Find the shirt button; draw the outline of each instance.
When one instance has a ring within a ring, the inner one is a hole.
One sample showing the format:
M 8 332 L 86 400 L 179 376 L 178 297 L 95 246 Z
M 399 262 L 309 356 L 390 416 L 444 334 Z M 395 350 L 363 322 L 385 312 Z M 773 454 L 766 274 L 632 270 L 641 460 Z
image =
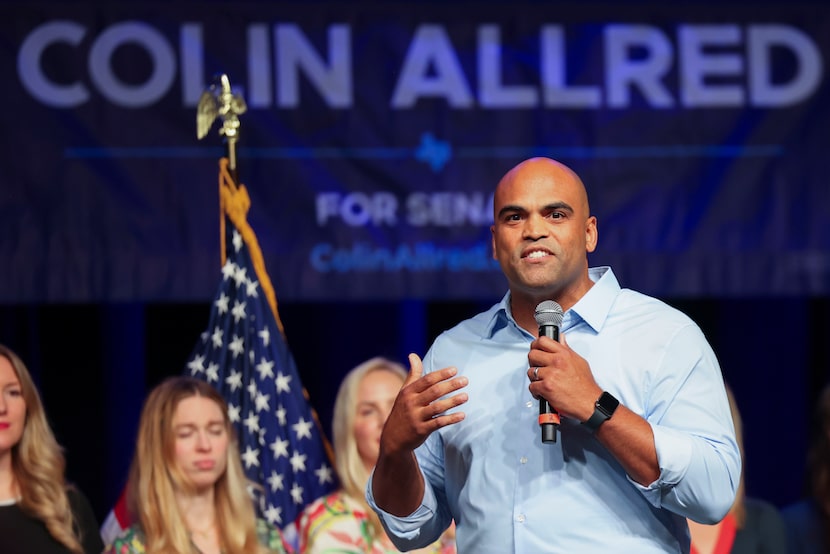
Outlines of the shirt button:
M 526 464 L 528 460 L 527 461 L 527 457 L 523 456 L 520 459 L 520 463 L 522 464 Z
M 531 408 L 532 408 L 533 405 L 531 401 L 529 401 L 526 403 L 526 407 Z
M 525 515 L 523 514 L 519 514 L 516 519 L 518 523 L 524 523 L 525 519 Z

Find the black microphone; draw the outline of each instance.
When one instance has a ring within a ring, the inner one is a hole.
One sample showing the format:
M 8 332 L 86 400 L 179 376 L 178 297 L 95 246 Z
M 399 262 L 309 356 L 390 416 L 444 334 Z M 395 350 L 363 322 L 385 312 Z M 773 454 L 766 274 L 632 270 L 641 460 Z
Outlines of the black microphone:
M 551 300 L 547 300 L 538 304 L 535 310 L 534 316 L 539 328 L 539 336 L 545 336 L 557 341 L 559 340 L 559 328 L 563 319 L 563 310 L 557 302 Z M 558 413 L 544 398 L 540 398 L 539 413 L 538 421 L 541 429 L 541 438 L 543 443 L 555 443 L 560 417 Z

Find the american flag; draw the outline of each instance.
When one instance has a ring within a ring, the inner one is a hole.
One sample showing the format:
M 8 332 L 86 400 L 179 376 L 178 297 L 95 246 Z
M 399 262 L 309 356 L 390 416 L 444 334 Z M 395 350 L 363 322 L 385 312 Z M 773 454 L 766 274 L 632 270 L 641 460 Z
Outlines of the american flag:
M 239 441 L 242 463 L 248 478 L 261 486 L 261 491 L 253 491 L 262 516 L 291 535 L 291 526 L 307 504 L 336 488 L 336 479 L 323 435 L 306 397 L 295 362 L 286 342 L 276 308 L 276 302 L 255 235 L 245 219 L 250 203 L 244 186 L 237 186 L 228 173 L 223 158 L 220 171 L 220 195 L 222 207 L 222 246 L 226 258 L 221 270 L 221 282 L 210 312 L 208 327 L 199 339 L 187 364 L 187 372 L 214 385 L 226 399 Z

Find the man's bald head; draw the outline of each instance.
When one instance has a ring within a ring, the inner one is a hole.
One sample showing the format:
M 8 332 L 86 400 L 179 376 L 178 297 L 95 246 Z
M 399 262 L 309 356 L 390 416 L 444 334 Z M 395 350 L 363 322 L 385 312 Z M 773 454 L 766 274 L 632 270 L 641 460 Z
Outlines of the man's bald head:
M 494 206 L 497 213 L 502 203 L 499 199 L 500 193 L 518 181 L 537 183 L 539 187 L 548 186 L 553 182 L 560 186 L 570 189 L 573 198 L 577 200 L 574 209 L 580 210 L 587 218 L 590 214 L 590 207 L 586 189 L 580 177 L 570 168 L 562 163 L 547 157 L 534 157 L 523 161 L 516 165 L 503 176 L 496 188 Z

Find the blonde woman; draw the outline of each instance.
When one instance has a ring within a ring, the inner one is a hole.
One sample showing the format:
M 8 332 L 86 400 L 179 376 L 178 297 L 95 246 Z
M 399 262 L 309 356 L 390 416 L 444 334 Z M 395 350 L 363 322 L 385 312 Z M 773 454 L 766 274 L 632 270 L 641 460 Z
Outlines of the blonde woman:
M 340 553 L 382 554 L 398 552 L 386 535 L 376 515 L 366 503 L 364 490 L 377 458 L 381 432 L 395 399 L 408 373 L 401 364 L 377 356 L 365 362 L 350 371 L 341 383 L 335 402 L 332 429 L 337 470 L 341 485 L 341 489 L 310 504 L 299 519 L 300 551 L 307 554 Z M 452 535 L 448 534 L 440 541 L 417 552 L 438 553 L 455 553 Z
M 205 382 L 188 377 L 172 377 L 164 381 L 149 394 L 141 414 L 135 454 L 132 463 L 128 488 L 128 506 L 136 523 L 113 542 L 106 552 L 113 554 L 141 553 L 190 554 L 248 554 L 272 552 L 285 553 L 288 549 L 279 531 L 256 516 L 241 464 L 236 440 L 227 412 L 227 405 L 215 388 Z
M 62 452 L 48 423 L 40 397 L 28 370 L 20 358 L 8 347 L 0 345 L 0 550 L 5 554 L 29 553 L 48 554 L 99 554 L 103 547 L 96 520 L 87 500 L 79 490 L 67 485 L 64 478 L 65 462 Z

